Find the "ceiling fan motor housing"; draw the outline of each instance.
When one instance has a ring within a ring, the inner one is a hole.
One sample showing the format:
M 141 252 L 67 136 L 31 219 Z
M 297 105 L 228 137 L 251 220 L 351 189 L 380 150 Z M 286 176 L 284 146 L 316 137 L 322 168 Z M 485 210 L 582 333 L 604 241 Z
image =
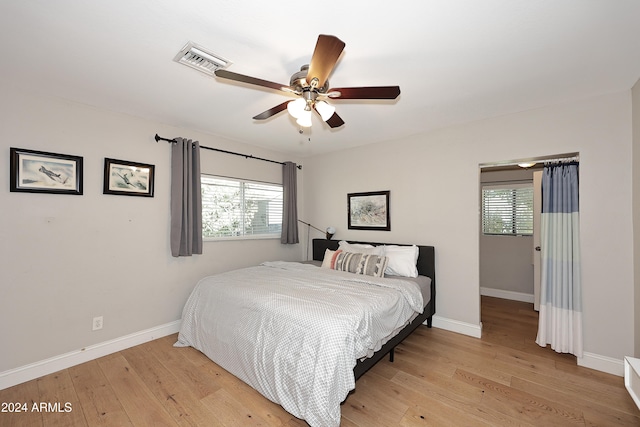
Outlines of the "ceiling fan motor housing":
M 308 82 L 307 79 L 309 64 L 301 66 L 300 70 L 292 75 L 290 81 L 290 87 L 294 89 L 297 92 L 302 92 L 311 88 L 311 82 Z M 327 79 L 323 87 L 316 87 L 315 90 L 319 93 L 326 93 L 329 88 L 329 82 Z

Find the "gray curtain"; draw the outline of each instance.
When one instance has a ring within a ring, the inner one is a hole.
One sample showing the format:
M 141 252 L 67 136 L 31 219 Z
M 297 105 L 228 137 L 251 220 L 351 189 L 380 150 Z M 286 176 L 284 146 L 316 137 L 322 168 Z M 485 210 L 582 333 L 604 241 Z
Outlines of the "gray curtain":
M 183 256 L 190 256 L 194 254 L 202 254 L 202 210 L 200 172 L 200 151 L 199 142 L 176 137 L 176 142 L 172 144 L 171 175 L 171 248 L 172 256 L 176 257 Z
M 281 241 L 282 244 L 295 244 L 299 243 L 298 230 L 297 199 L 297 165 L 292 162 L 284 162 L 283 167 L 283 215 Z

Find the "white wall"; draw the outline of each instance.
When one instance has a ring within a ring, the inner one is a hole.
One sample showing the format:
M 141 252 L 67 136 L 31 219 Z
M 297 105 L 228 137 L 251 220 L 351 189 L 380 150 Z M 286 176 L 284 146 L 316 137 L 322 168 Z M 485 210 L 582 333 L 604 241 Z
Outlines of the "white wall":
M 633 205 L 634 237 L 634 277 L 635 281 L 634 292 L 635 314 L 634 332 L 635 344 L 633 356 L 640 357 L 640 79 L 632 89 L 632 117 L 633 139 Z
M 0 373 L 180 319 L 183 305 L 196 282 L 203 276 L 272 259 L 300 260 L 304 252 L 304 245 L 281 245 L 279 240 L 204 242 L 204 254 L 186 258 L 171 258 L 169 244 L 169 224 L 170 148 L 166 142 L 157 143 L 152 139 L 156 132 L 167 138 L 182 136 L 200 140 L 201 144 L 281 161 L 297 159 L 211 136 L 56 99 L 42 98 L 25 92 L 4 88 L 0 111 L 0 163 L 4 172 L 0 175 L 0 324 Z M 14 147 L 82 156 L 84 160 L 84 192 L 82 196 L 9 192 L 9 147 Z M 102 195 L 104 157 L 154 164 L 156 168 L 155 196 L 150 198 Z M 202 172 L 281 183 L 281 167 L 275 164 L 203 150 Z M 92 333 L 92 317 L 104 315 L 104 329 Z
M 337 238 L 428 244 L 436 246 L 437 316 L 474 327 L 480 325 L 479 278 L 479 164 L 571 152 L 580 153 L 580 176 L 581 238 L 584 309 L 584 338 L 585 358 L 595 357 L 615 364 L 633 351 L 634 334 L 631 180 L 631 94 L 627 91 L 570 104 L 550 107 L 457 126 L 410 138 L 312 158 L 305 163 L 305 193 L 314 195 L 305 199 L 305 210 L 315 224 L 332 224 L 338 227 Z M 346 212 L 346 193 L 391 189 L 391 232 L 347 231 Z

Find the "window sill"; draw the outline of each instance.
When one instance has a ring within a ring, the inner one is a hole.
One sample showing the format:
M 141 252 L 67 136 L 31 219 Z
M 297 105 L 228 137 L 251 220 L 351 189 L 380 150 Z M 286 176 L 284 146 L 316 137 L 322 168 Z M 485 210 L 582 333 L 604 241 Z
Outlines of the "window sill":
M 282 237 L 279 235 L 251 235 L 249 236 L 243 236 L 221 237 L 203 237 L 203 242 L 215 242 L 228 241 L 251 240 L 266 240 L 271 239 L 273 240 L 278 239 L 278 240 Z

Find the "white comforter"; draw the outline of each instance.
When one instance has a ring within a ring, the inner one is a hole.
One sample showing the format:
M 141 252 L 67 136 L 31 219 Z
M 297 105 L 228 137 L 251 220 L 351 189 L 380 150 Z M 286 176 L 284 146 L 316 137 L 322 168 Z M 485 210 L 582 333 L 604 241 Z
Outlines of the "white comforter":
M 269 262 L 258 266 L 207 277 L 197 284 L 183 310 L 183 321 L 176 346 L 192 346 L 295 416 L 304 419 L 312 426 L 340 426 L 340 404 L 355 386 L 353 370 L 357 360 L 371 355 L 414 315 L 424 309 L 418 285 L 410 281 L 378 278 L 324 269 L 308 264 L 284 262 Z

